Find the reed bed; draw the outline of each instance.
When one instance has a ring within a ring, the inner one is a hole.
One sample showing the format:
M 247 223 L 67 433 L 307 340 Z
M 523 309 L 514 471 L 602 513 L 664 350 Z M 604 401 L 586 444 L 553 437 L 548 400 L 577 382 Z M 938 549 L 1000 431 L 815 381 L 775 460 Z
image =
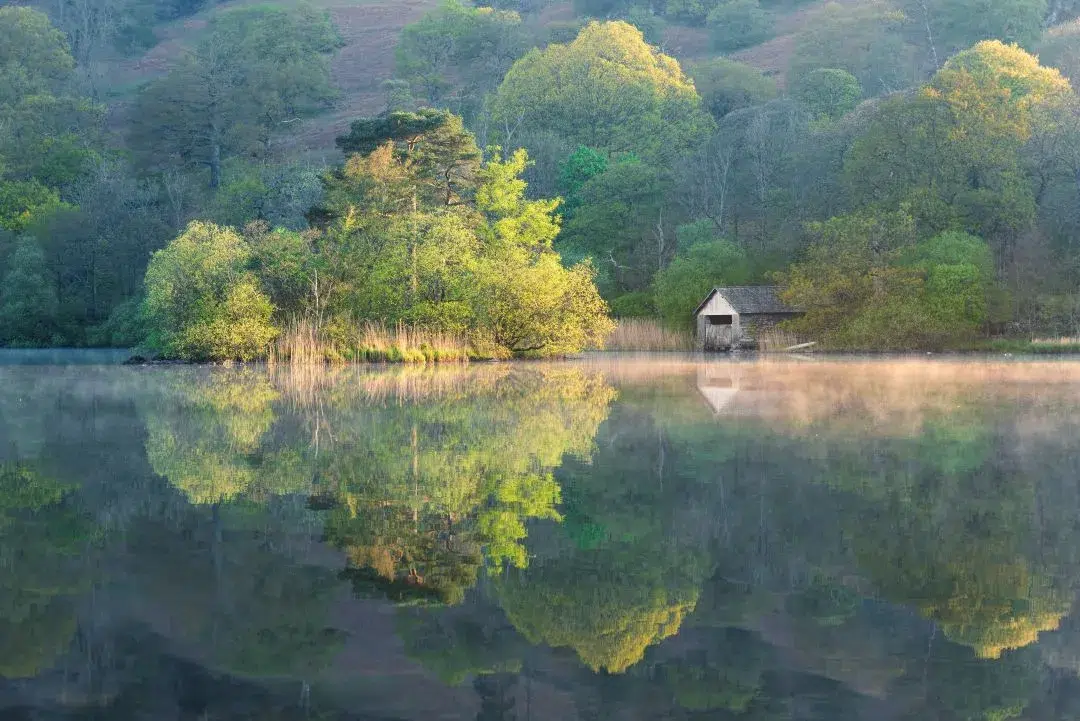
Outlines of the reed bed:
M 1080 353 L 1080 337 L 1062 337 L 1058 338 L 1053 338 L 1033 339 L 1030 344 L 1031 351 L 1037 353 Z
M 615 329 L 608 338 L 603 350 L 629 352 L 686 352 L 695 350 L 694 338 L 690 332 L 670 329 L 654 319 L 635 318 L 619 320 Z
M 268 359 L 270 364 L 309 365 L 322 365 L 340 363 L 412 363 L 467 362 L 472 355 L 470 345 L 465 339 L 453 334 L 413 327 L 402 323 L 389 327 L 379 323 L 367 322 L 331 334 L 319 329 L 307 319 L 297 319 L 290 322 L 271 348 Z
M 776 328 L 772 328 L 761 331 L 758 335 L 757 340 L 757 350 L 763 353 L 777 353 L 784 352 L 788 349 L 801 343 L 797 336 L 792 333 Z

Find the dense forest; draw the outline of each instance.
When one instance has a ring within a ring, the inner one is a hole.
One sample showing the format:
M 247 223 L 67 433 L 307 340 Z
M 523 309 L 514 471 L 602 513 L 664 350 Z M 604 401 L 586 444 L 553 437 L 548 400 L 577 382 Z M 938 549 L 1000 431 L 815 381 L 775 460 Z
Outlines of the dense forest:
M 714 285 L 775 284 L 806 313 L 790 330 L 831 348 L 972 348 L 991 339 L 1076 336 L 1080 315 L 1080 100 L 1069 79 L 1080 77 L 1080 4 L 1069 0 L 920 0 L 817 2 L 790 0 L 498 0 L 492 6 L 423 1 L 401 9 L 392 44 L 353 31 L 383 9 L 378 3 L 332 9 L 313 3 L 248 4 L 199 0 L 42 0 L 0 8 L 0 346 L 135 345 L 169 357 L 244 360 L 261 356 L 403 359 L 561 355 L 603 345 L 617 319 L 650 318 L 684 331 L 695 306 Z

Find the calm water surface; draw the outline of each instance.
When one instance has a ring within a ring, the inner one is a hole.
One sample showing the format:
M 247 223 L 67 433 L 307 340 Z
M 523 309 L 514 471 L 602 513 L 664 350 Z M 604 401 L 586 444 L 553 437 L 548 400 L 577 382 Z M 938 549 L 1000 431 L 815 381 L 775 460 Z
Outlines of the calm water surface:
M 1050 720 L 1080 718 L 1080 432 L 1080 363 L 917 361 L 696 362 L 681 360 L 607 360 L 440 369 L 347 369 L 326 373 L 91 365 L 13 365 L 0 363 L 0 719 L 634 720 L 643 719 Z

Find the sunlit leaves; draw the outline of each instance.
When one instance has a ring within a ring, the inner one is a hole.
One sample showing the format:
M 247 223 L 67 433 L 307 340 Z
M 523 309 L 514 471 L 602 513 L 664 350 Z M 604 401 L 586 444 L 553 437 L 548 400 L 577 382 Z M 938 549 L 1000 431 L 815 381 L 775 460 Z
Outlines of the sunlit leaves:
M 262 354 L 278 332 L 269 322 L 274 309 L 247 268 L 252 250 L 243 239 L 232 230 L 205 223 L 193 222 L 185 232 L 153 256 L 146 274 L 146 297 L 143 308 L 151 328 L 150 347 L 170 357 L 199 360 L 214 359 L 252 360 Z
M 636 152 L 648 157 L 667 156 L 693 145 L 708 133 L 711 123 L 691 82 L 684 74 L 676 61 L 646 44 L 639 30 L 623 22 L 590 23 L 570 45 L 551 45 L 545 51 L 533 50 L 513 65 L 495 96 L 492 105 L 492 116 L 501 141 L 507 145 L 542 129 L 555 129 L 570 146 L 582 145 L 611 152 Z

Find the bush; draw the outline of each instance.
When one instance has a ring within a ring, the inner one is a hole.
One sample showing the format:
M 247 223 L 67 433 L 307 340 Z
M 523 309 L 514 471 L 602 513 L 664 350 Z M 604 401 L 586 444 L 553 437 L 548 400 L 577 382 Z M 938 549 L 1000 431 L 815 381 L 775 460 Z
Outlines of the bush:
M 106 322 L 92 329 L 88 334 L 88 344 L 92 346 L 123 348 L 132 348 L 143 342 L 148 332 L 142 312 L 142 298 L 132 298 L 116 306 L 110 314 Z
M 714 239 L 707 242 L 699 242 L 681 250 L 669 266 L 658 273 L 654 281 L 655 304 L 662 318 L 672 327 L 690 327 L 693 323 L 693 311 L 713 287 L 746 283 L 750 275 L 744 250 L 726 240 Z
M 613 299 L 610 304 L 611 313 L 616 318 L 633 318 L 650 317 L 655 314 L 655 307 L 651 293 L 638 291 L 624 294 Z
M 835 120 L 854 110 L 862 97 L 863 91 L 858 79 L 850 73 L 841 69 L 820 69 L 810 73 L 801 79 L 793 89 L 793 96 L 812 113 L 815 119 Z
M 707 22 L 714 50 L 722 52 L 733 51 L 753 46 L 765 41 L 773 36 L 773 18 L 770 12 L 762 8 L 757 0 L 730 0 L 718 6 L 708 14 Z
M 692 66 L 689 71 L 707 109 L 718 120 L 736 110 L 762 104 L 777 97 L 779 92 L 776 82 L 751 66 L 724 58 L 716 58 Z
M 274 308 L 247 267 L 251 257 L 251 251 L 246 242 L 231 229 L 194 221 L 181 235 L 153 255 L 145 278 L 146 294 L 143 310 L 149 330 L 147 346 L 167 357 L 188 360 L 235 360 L 248 361 L 262 356 L 278 332 L 270 322 Z

